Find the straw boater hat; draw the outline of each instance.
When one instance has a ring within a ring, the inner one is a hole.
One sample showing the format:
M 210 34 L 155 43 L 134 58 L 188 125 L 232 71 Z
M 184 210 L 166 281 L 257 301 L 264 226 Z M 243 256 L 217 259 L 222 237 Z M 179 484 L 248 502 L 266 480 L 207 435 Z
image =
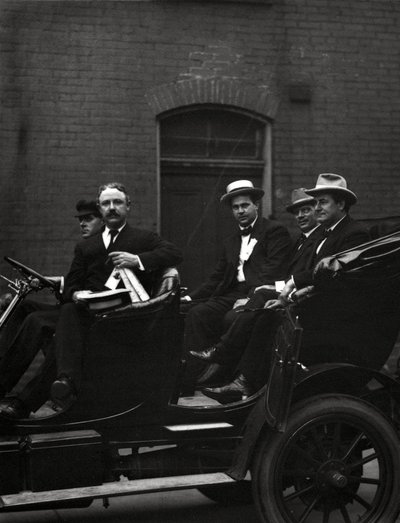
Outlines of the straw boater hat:
M 336 174 L 330 173 L 324 173 L 319 175 L 317 181 L 316 186 L 312 189 L 307 189 L 305 192 L 310 195 L 313 196 L 323 193 L 335 193 L 341 196 L 348 201 L 351 206 L 357 202 L 357 198 L 356 194 L 347 188 L 347 183 L 344 177 Z
M 287 211 L 292 213 L 298 208 L 304 205 L 312 205 L 316 203 L 315 199 L 311 196 L 305 193 L 306 188 L 299 188 L 293 190 L 291 196 L 291 204 L 286 207 Z
M 260 199 L 264 195 L 264 191 L 262 189 L 254 187 L 253 183 L 248 180 L 238 180 L 227 185 L 226 189 L 226 193 L 221 197 L 220 201 L 229 204 L 232 198 L 242 194 L 254 195 L 255 199 Z

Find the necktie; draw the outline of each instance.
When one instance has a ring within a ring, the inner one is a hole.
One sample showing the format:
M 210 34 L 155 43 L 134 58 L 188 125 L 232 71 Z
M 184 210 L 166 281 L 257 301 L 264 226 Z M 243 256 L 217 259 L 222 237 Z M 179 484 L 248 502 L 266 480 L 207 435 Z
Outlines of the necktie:
M 252 231 L 252 227 L 250 226 L 249 226 L 245 228 L 240 230 L 240 234 L 243 236 L 245 236 L 250 235 Z
M 298 240 L 298 245 L 297 243 L 298 247 L 296 248 L 300 249 L 304 243 L 307 237 L 306 236 L 303 232 Z
M 107 248 L 107 252 L 110 252 L 113 246 L 115 238 L 117 235 L 119 231 L 118 230 L 110 229 L 109 233 L 110 237 L 110 241 L 108 246 Z
M 330 235 L 332 231 L 328 229 L 325 229 L 322 233 L 322 238 L 319 242 L 319 243 L 315 252 L 318 255 L 322 247 L 329 235 Z

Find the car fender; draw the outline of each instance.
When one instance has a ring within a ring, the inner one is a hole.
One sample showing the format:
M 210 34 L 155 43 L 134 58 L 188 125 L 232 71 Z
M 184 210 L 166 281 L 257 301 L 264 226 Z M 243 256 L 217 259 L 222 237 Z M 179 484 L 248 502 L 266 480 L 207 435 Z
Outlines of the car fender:
M 400 383 L 391 377 L 376 370 L 343 363 L 345 364 L 323 364 L 308 368 L 300 365 L 296 374 L 296 379 L 292 397 L 291 405 L 312 396 L 328 393 L 344 394 L 368 399 L 368 395 L 374 396 L 374 390 L 385 390 L 396 403 L 400 405 Z M 231 467 L 227 473 L 233 478 L 237 480 L 243 479 L 246 475 L 259 437 L 267 431 L 285 431 L 287 418 L 281 419 L 279 423 L 273 426 L 268 422 L 265 407 L 265 394 L 257 402 L 246 421 L 243 437 L 240 445 L 234 457 Z
M 292 403 L 302 400 L 312 395 L 329 393 L 346 394 L 358 397 L 363 396 L 374 388 L 384 387 L 389 390 L 391 395 L 396 402 L 400 402 L 400 383 L 390 376 L 381 372 L 378 370 L 345 363 L 331 363 L 327 364 L 316 365 L 310 368 L 303 367 L 297 372 L 295 387 L 293 392 Z

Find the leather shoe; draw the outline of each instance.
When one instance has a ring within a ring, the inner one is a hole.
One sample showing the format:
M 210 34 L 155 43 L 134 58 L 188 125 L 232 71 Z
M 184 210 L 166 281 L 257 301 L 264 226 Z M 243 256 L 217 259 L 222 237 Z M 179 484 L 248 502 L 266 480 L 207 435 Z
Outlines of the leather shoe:
M 197 380 L 197 386 L 202 387 L 212 387 L 227 382 L 229 378 L 227 372 L 228 368 L 224 365 L 221 365 L 217 363 L 211 363 L 206 369 L 199 377 Z
M 206 349 L 198 351 L 189 351 L 190 355 L 196 358 L 212 363 L 219 363 L 220 361 L 219 355 L 219 351 L 217 347 L 211 347 Z
M 71 379 L 67 376 L 62 375 L 52 383 L 51 390 L 51 399 L 58 405 L 65 407 L 72 403 L 72 402 L 76 400 L 76 390 L 74 385 Z
M 232 382 L 222 387 L 212 388 L 204 388 L 202 391 L 203 394 L 216 400 L 222 404 L 230 403 L 246 399 L 251 396 L 253 392 L 246 378 L 241 374 Z
M 17 397 L 4 398 L 0 403 L 0 415 L 6 418 L 15 420 L 23 418 L 28 418 L 30 414 L 30 409 Z

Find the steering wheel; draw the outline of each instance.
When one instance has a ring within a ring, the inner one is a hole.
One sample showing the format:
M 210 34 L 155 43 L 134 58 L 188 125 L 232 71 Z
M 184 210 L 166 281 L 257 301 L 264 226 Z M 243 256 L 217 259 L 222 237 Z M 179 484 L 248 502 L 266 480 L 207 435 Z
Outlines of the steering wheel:
M 55 282 L 44 276 L 27 266 L 5 255 L 4 259 L 22 273 L 25 277 L 32 278 L 39 280 L 40 284 L 46 287 L 50 287 L 54 290 L 58 290 L 58 284 Z

